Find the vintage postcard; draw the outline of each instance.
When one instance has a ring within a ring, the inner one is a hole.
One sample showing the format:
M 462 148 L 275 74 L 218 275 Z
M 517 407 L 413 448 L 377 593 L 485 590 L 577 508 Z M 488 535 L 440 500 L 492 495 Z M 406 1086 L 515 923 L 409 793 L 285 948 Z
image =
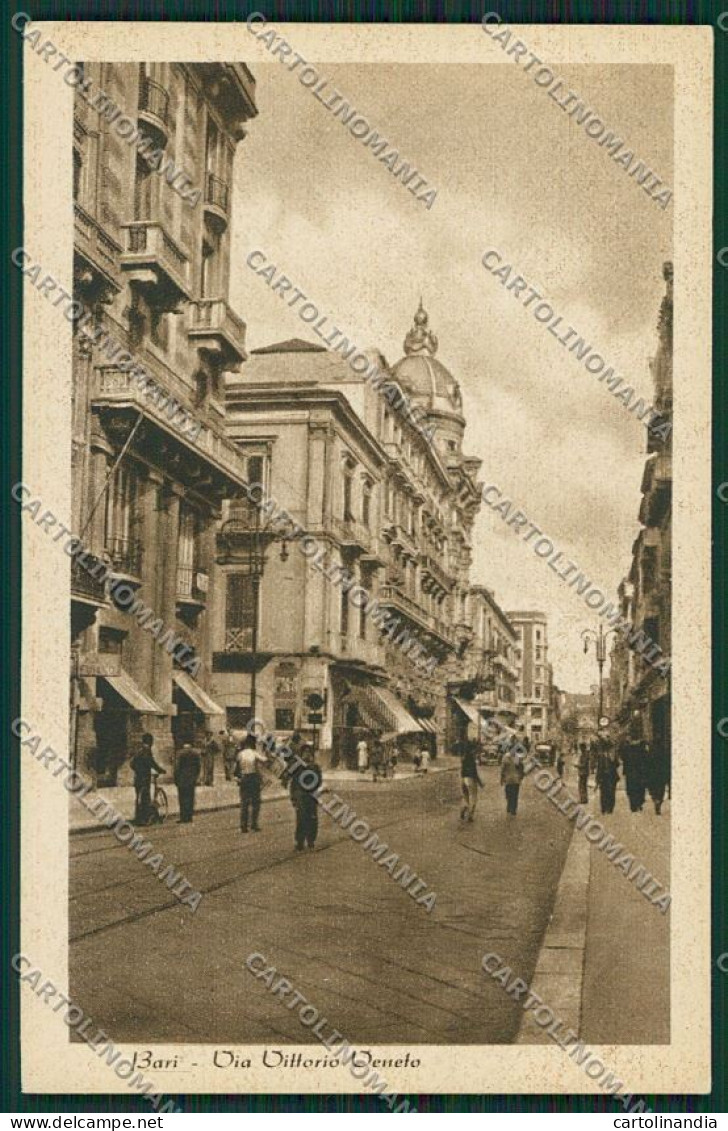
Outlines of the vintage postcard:
M 22 758 L 22 951 L 14 960 L 21 984 L 24 1091 L 134 1094 L 164 1112 L 181 1093 L 372 1093 L 390 1110 L 412 1110 L 414 1093 L 591 1093 L 609 1096 L 616 1113 L 645 1111 L 644 1094 L 710 1091 L 709 938 L 709 570 L 712 35 L 708 28 L 512 26 L 495 10 L 473 26 L 288 25 L 255 10 L 235 24 L 35 22 L 20 11 L 12 22 L 25 47 L 25 235 L 12 260 L 24 277 L 24 479 L 12 489 L 24 534 L 22 715 L 14 723 Z

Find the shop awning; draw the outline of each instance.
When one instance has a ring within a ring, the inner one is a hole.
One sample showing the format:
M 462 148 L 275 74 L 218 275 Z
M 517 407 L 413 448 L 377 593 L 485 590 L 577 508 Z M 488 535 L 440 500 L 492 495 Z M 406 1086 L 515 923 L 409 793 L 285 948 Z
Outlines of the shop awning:
M 142 713 L 164 715 L 165 713 L 154 700 L 142 691 L 130 675 L 122 668 L 118 674 L 100 677 L 136 711 Z
M 454 702 L 471 723 L 478 727 L 481 725 L 481 719 L 477 707 L 474 705 L 457 697 L 454 697 Z
M 383 687 L 366 686 L 354 688 L 355 696 L 363 716 L 377 727 L 383 727 L 386 731 L 397 734 L 420 733 L 423 729 L 392 692 Z
M 418 721 L 420 727 L 425 731 L 434 734 L 439 733 L 438 729 L 432 719 L 428 718 L 419 718 Z
M 214 702 L 189 673 L 176 671 L 172 673 L 174 682 L 177 686 L 198 708 L 204 715 L 225 715 L 225 709 Z

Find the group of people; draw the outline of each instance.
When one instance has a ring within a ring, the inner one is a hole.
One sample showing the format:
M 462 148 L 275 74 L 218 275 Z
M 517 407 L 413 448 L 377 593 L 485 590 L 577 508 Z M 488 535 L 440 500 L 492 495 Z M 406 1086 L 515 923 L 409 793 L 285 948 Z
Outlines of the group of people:
M 529 748 L 530 744 L 522 726 L 518 729 L 517 744 L 514 736 L 504 738 L 499 745 L 500 760 L 500 782 L 504 789 L 507 816 L 517 816 L 519 794 L 524 775 L 523 759 Z M 460 813 L 461 820 L 465 822 L 473 822 L 478 798 L 478 790 L 484 787 L 478 768 L 478 755 L 476 745 L 467 744 L 461 754 L 461 781 L 462 803 Z
M 263 766 L 270 764 L 270 757 L 259 750 L 257 740 L 250 735 L 239 744 L 226 732 L 220 732 L 221 738 L 229 741 L 215 742 L 211 732 L 207 732 L 202 750 L 187 742 L 182 744 L 175 756 L 174 778 L 179 800 L 179 823 L 191 823 L 194 817 L 196 789 L 201 779 L 205 785 L 214 781 L 214 757 L 222 751 L 225 761 L 225 780 L 237 779 L 240 795 L 240 833 L 260 832 L 260 816 Z M 288 788 L 296 819 L 294 837 L 296 850 L 314 849 L 318 830 L 318 805 L 314 795 L 323 781 L 322 771 L 316 761 L 313 745 L 301 742 L 300 734 L 295 733 L 287 746 L 288 758 L 296 753 L 295 767 L 283 772 L 282 779 Z M 154 737 L 146 732 L 142 737 L 140 749 L 131 759 L 135 790 L 135 824 L 147 825 L 152 805 L 151 794 L 152 774 L 162 775 L 168 771 L 154 759 Z M 309 771 L 304 786 L 300 778 L 305 771 Z

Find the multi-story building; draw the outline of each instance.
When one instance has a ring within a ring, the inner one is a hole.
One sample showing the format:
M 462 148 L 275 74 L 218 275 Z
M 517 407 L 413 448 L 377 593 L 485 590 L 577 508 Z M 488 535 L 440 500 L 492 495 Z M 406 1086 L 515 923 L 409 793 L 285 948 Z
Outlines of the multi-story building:
M 459 386 L 435 356 L 438 343 L 427 327 L 427 316 L 421 306 L 405 342 L 405 357 L 390 370 L 382 354 L 370 353 L 371 362 L 388 380 L 378 389 L 332 350 L 298 339 L 252 352 L 242 380 L 229 382 L 227 392 L 228 435 L 267 494 L 312 536 L 324 551 L 326 566 L 343 566 L 390 617 L 390 631 L 381 631 L 370 616 L 308 561 L 298 546 L 272 542 L 265 528 L 256 532 L 250 508 L 232 505 L 221 532 L 226 607 L 219 614 L 217 637 L 224 642 L 215 657 L 215 698 L 225 706 L 230 724 L 240 726 L 253 711 L 281 734 L 308 730 L 309 698 L 313 692 L 322 698 L 320 744 L 337 761 L 352 762 L 358 737 L 375 729 L 421 742 L 444 738 L 449 712 L 447 687 L 459 679 L 462 653 L 471 637 L 467 606 L 472 524 L 481 499 L 476 476 L 480 461 L 462 455 L 464 424 Z M 413 419 L 396 411 L 399 391 L 418 407 L 420 424 L 435 425 L 433 443 Z M 250 579 L 254 545 L 267 545 L 265 564 L 258 583 Z M 410 654 L 416 643 L 436 665 L 415 665 Z
M 595 740 L 597 733 L 598 689 L 595 685 L 589 693 L 581 693 L 561 692 L 560 712 L 562 732 L 568 744 L 591 743 Z
M 485 733 L 483 722 L 492 719 L 511 727 L 518 715 L 519 672 L 516 660 L 517 635 L 515 629 L 498 604 L 492 591 L 484 586 L 471 586 L 468 599 L 469 621 L 473 635 L 463 656 L 463 682 L 452 701 L 454 709 L 451 719 L 451 742 L 454 749 L 461 749 L 464 740 L 481 740 Z
M 609 688 L 610 703 L 619 724 L 626 726 L 629 722 L 633 737 L 640 737 L 651 745 L 653 752 L 665 760 L 668 777 L 671 739 L 670 706 L 671 605 L 672 397 L 673 367 L 672 335 L 673 315 L 673 266 L 667 262 L 663 269 L 666 288 L 659 315 L 657 352 L 649 362 L 654 388 L 654 407 L 661 415 L 647 427 L 647 456 L 641 486 L 642 497 L 639 513 L 641 528 L 633 544 L 631 569 L 619 588 L 620 614 L 636 631 L 628 633 L 633 642 L 622 632 L 615 633 L 612 649 Z
M 253 77 L 244 64 L 165 64 L 93 63 L 84 66 L 85 79 L 114 102 L 99 111 L 77 94 L 74 124 L 75 257 L 74 296 L 86 309 L 85 325 L 75 333 L 73 360 L 73 522 L 90 552 L 108 564 L 114 578 L 123 578 L 162 628 L 185 642 L 198 661 L 192 674 L 109 594 L 109 586 L 76 567 L 72 575 L 72 697 L 73 743 L 80 765 L 93 764 L 103 781 L 115 782 L 119 766 L 145 730 L 155 735 L 157 756 L 168 759 L 174 742 L 195 736 L 222 715 L 209 693 L 216 592 L 214 585 L 215 531 L 223 501 L 244 485 L 245 462 L 224 432 L 224 370 L 234 370 L 246 359 L 244 322 L 228 305 L 230 197 L 233 156 L 245 122 L 256 114 Z M 159 167 L 162 154 L 184 173 L 193 189 L 186 200 Z M 153 147 L 128 143 L 137 126 Z M 138 362 L 153 384 L 138 380 L 133 368 Z
M 520 720 L 530 741 L 539 741 L 549 734 L 549 678 L 547 620 L 544 613 L 536 611 L 516 611 L 506 614 L 517 634 L 517 661 L 520 679 L 518 696 Z

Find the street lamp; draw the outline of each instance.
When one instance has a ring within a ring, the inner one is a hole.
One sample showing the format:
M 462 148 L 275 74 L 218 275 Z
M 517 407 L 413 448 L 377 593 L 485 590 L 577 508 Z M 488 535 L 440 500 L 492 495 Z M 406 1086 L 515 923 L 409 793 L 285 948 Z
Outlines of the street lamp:
M 585 654 L 589 651 L 589 642 L 593 639 L 595 645 L 597 662 L 599 670 L 599 697 L 597 723 L 597 731 L 603 714 L 603 669 L 606 658 L 606 641 L 608 636 L 617 630 L 611 629 L 604 632 L 601 621 L 597 631 L 587 628 L 581 631 L 581 636 L 584 642 L 583 650 Z

